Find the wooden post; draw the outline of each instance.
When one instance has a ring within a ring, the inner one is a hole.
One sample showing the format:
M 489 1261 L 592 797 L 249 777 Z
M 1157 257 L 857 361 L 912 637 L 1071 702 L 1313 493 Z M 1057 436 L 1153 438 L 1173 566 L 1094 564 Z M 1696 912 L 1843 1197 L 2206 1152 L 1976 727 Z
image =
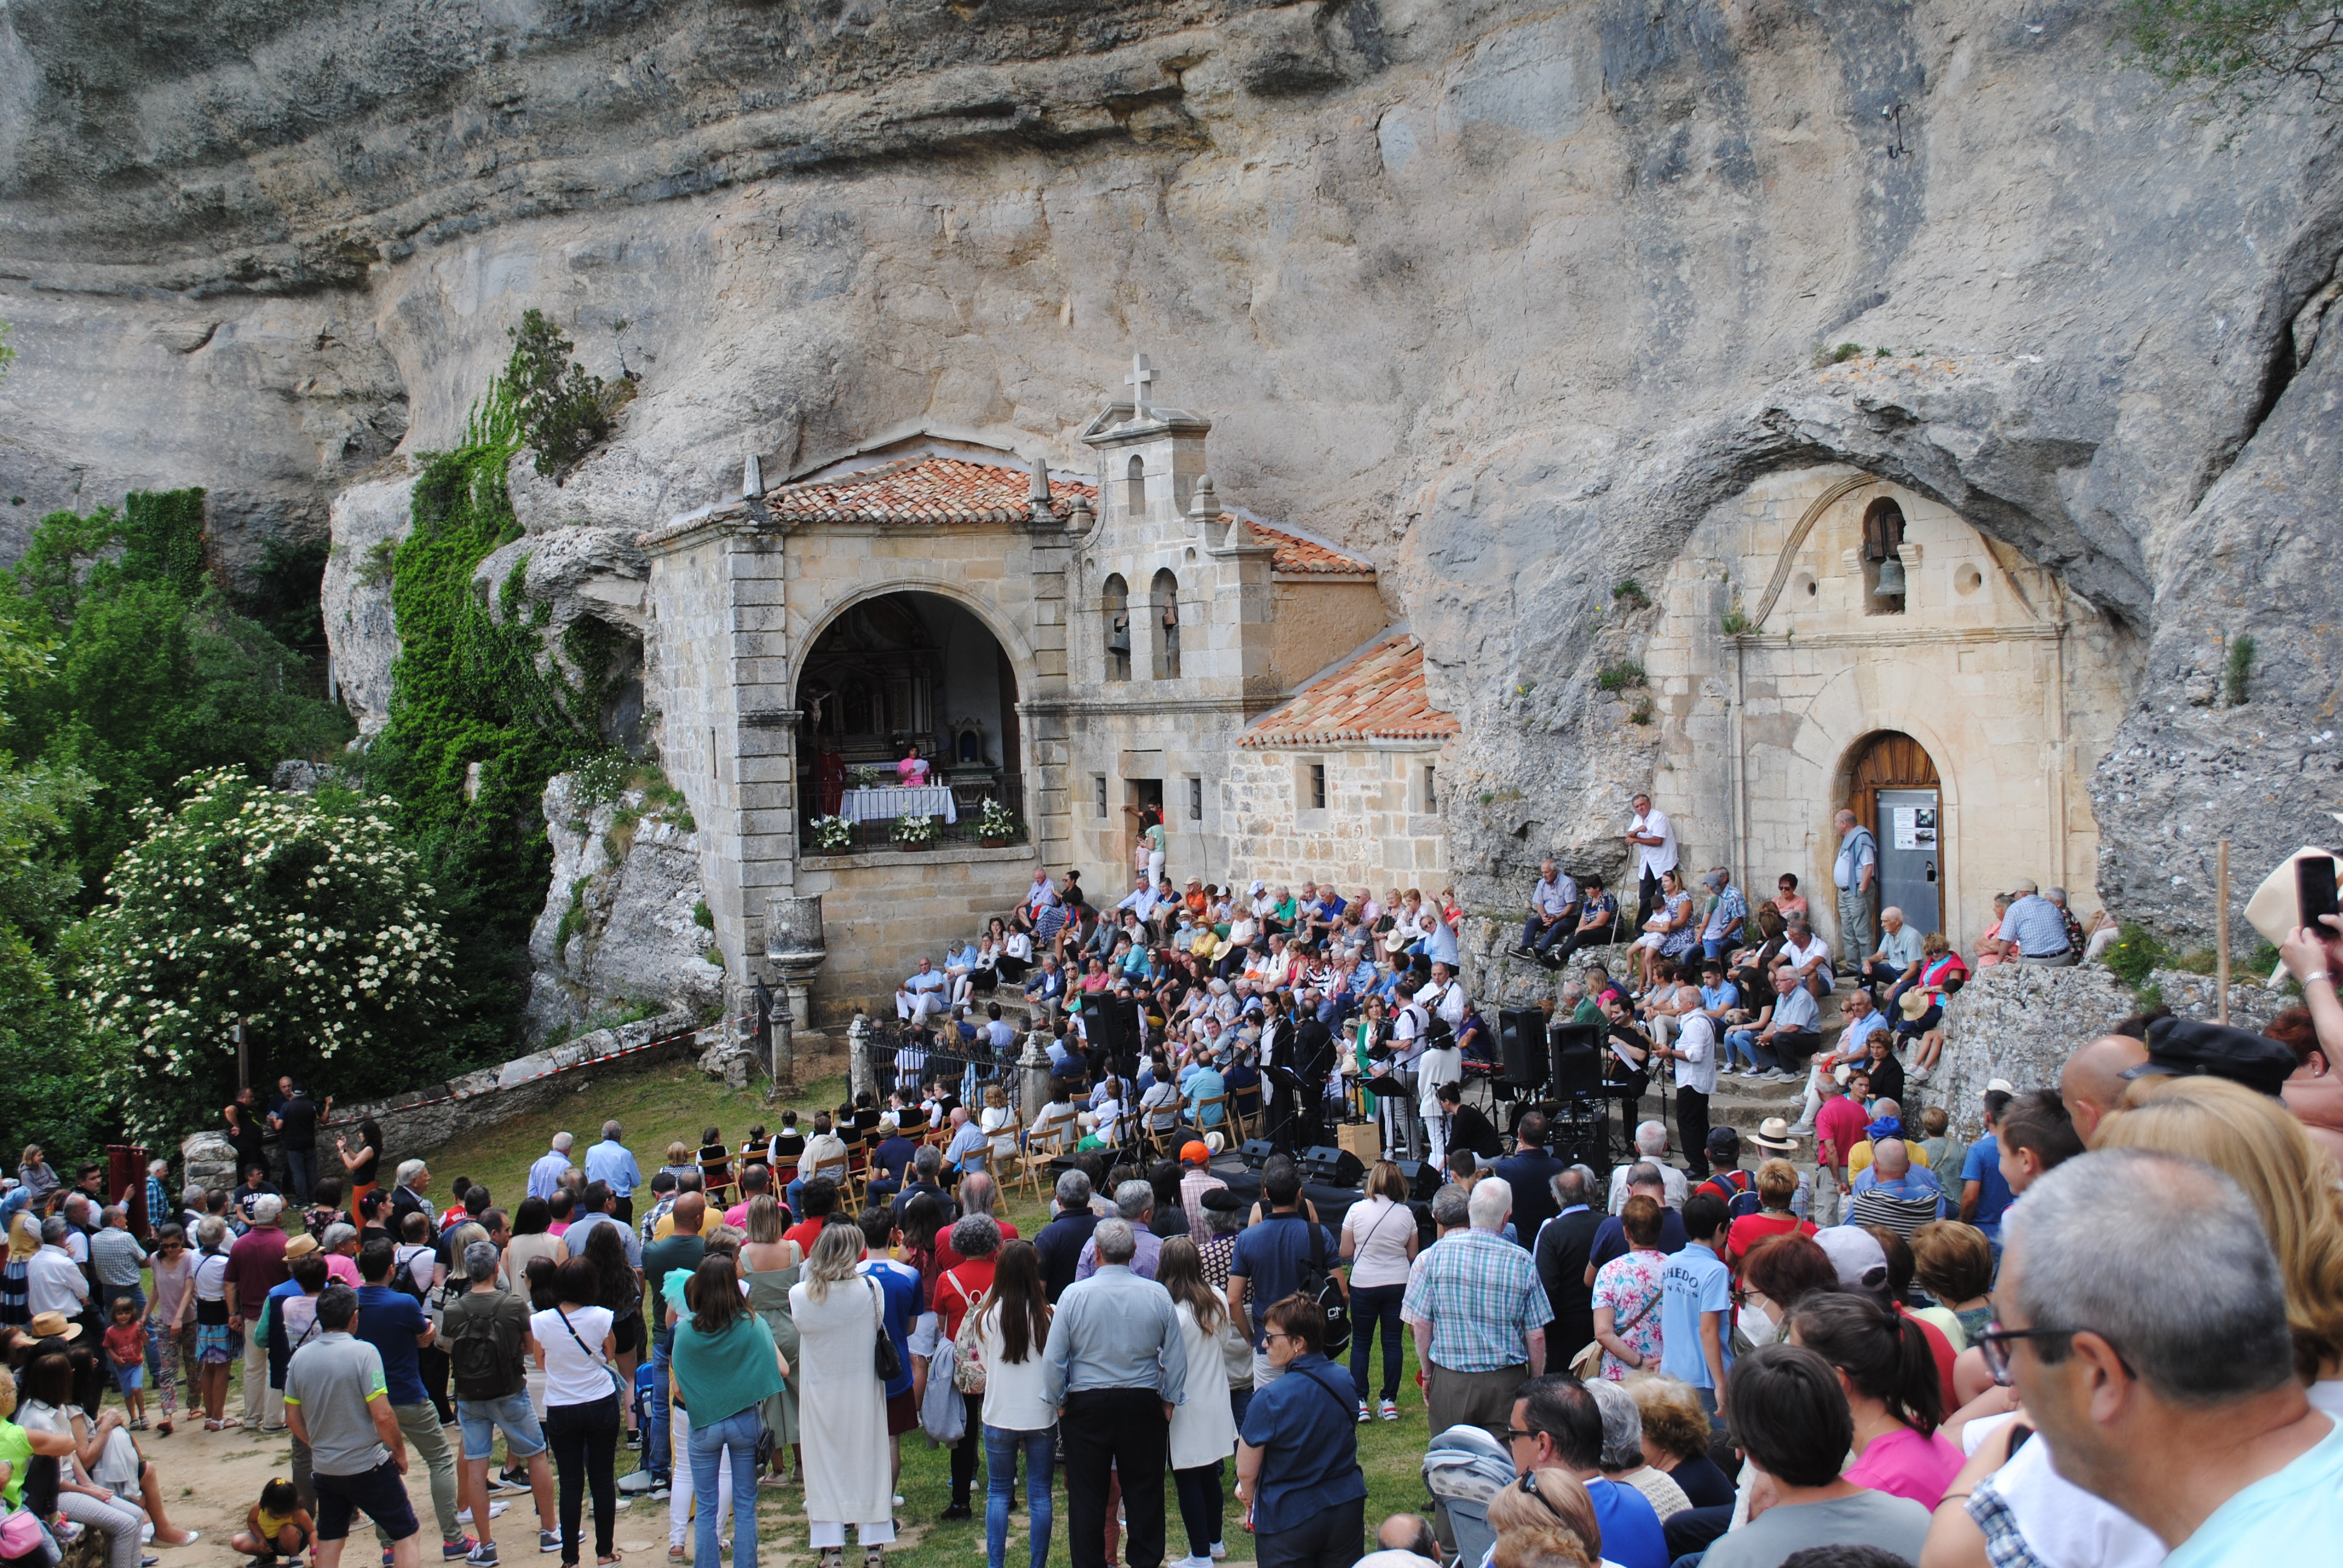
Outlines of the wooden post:
M 2217 841 L 2217 1017 L 2219 1023 L 2226 1025 L 2229 1022 L 2230 949 L 2229 935 L 2229 840 L 2225 838 Z

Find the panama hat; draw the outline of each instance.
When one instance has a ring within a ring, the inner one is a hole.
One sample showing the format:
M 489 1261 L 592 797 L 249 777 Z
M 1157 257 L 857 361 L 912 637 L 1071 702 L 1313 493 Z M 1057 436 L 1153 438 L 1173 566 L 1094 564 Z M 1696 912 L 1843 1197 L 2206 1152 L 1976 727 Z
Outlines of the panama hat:
M 1797 1146 L 1797 1137 L 1789 1131 L 1789 1124 L 1785 1118 L 1777 1116 L 1765 1119 L 1752 1141 L 1759 1147 L 1778 1151 L 1795 1151 Z

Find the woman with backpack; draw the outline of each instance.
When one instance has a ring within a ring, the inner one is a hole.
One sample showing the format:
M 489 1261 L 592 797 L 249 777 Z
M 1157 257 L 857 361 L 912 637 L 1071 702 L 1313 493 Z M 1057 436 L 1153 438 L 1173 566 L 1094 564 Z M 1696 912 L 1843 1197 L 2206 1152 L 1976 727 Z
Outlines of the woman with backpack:
M 961 1346 L 962 1331 L 969 1314 L 992 1288 L 1001 1236 L 999 1223 L 989 1215 L 972 1212 L 959 1219 L 949 1232 L 950 1247 L 963 1261 L 936 1277 L 929 1293 L 942 1340 L 953 1343 L 961 1357 L 970 1347 Z M 972 1518 L 970 1502 L 979 1452 L 983 1449 L 981 1386 L 971 1389 L 955 1362 L 954 1380 L 965 1406 L 963 1434 L 951 1446 L 950 1505 L 943 1517 L 947 1522 Z
M 688 1412 L 690 1425 L 689 1461 L 696 1497 L 702 1501 L 694 1523 L 694 1568 L 723 1568 L 719 1546 L 719 1510 L 711 1505 L 719 1494 L 719 1465 L 729 1462 L 733 1518 L 733 1568 L 757 1568 L 756 1513 L 759 1450 L 765 1435 L 761 1402 L 782 1387 L 789 1369 L 764 1322 L 744 1302 L 733 1258 L 719 1252 L 702 1258 L 685 1290 L 689 1314 L 676 1323 L 671 1359 L 677 1402 Z

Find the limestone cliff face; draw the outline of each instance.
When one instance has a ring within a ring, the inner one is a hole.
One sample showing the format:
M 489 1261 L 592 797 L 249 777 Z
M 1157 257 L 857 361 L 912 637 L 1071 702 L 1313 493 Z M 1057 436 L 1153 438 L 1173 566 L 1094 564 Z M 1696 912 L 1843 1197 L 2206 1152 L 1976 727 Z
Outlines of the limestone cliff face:
M 1071 0 L 343 0 L 342 4 L 14 1 L 0 28 L 0 304 L 25 356 L 0 391 L 0 484 L 37 510 L 147 483 L 206 483 L 231 537 L 322 525 L 332 495 L 384 457 L 448 445 L 527 307 L 557 315 L 598 371 L 642 373 L 610 447 L 533 506 L 532 531 L 647 524 L 722 494 L 751 451 L 775 474 L 910 427 L 1084 457 L 1074 438 L 1138 348 L 1156 357 L 1160 397 L 1214 414 L 1212 472 L 1223 498 L 1365 550 L 1431 653 L 1435 696 L 1467 721 L 1461 771 L 1507 780 L 1498 803 L 1451 789 L 1452 864 L 1490 896 L 1546 848 L 1615 839 L 1618 799 L 1651 764 L 1588 679 L 1646 629 L 1608 613 L 1619 578 L 1654 580 L 1704 512 L 1770 469 L 1844 461 L 1941 499 L 2102 608 L 2132 646 L 2138 701 L 2097 778 L 2105 894 L 2126 914 L 2201 931 L 2210 840 L 2226 829 L 2253 867 L 2333 828 L 2335 655 L 2321 610 L 2343 588 L 2333 514 L 2337 365 L 2322 307 L 2343 240 L 2334 123 L 2283 111 L 2218 124 L 2123 67 L 2107 7 L 2077 0 L 1480 0 L 1083 4 Z M 2227 636 L 2251 631 L 2263 653 L 2244 707 L 2191 705 Z M 1815 370 L 1813 350 L 1843 340 L 1900 350 L 1890 362 Z

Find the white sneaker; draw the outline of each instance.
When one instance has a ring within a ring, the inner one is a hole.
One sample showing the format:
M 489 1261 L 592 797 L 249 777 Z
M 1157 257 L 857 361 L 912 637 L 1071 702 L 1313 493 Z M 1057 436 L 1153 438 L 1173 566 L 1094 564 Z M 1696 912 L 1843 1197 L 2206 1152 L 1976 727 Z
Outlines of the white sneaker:
M 489 1516 L 491 1520 L 500 1516 L 508 1511 L 510 1505 L 508 1502 L 492 1499 L 489 1504 Z M 459 1523 L 468 1524 L 474 1522 L 474 1511 L 468 1507 L 459 1510 L 457 1518 Z
M 1801 1137 L 1813 1136 L 1815 1127 L 1810 1122 L 1801 1121 L 1788 1130 L 1787 1136 L 1794 1137 Z
M 1226 1559 L 1227 1553 L 1224 1543 L 1215 1542 L 1211 1548 L 1211 1556 L 1212 1560 L 1217 1561 Z

